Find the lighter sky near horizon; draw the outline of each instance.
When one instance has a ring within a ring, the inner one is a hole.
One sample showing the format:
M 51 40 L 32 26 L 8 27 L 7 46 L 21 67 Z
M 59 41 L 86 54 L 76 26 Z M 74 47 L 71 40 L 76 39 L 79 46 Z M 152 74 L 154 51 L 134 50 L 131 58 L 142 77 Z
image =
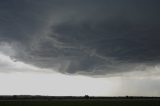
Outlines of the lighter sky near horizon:
M 94 78 L 82 76 L 75 76 L 59 74 L 48 69 L 44 70 L 21 62 L 16 62 L 9 57 L 2 53 L 0 53 L 0 65 L 8 64 L 0 69 L 4 71 L 0 74 L 0 86 L 1 84 L 0 91 L 0 95 L 41 95 L 68 96 L 68 95 L 73 96 L 82 96 L 86 94 L 89 94 L 95 96 L 101 95 L 102 96 L 108 95 L 112 95 L 113 87 L 116 88 L 120 84 L 112 83 L 114 82 L 109 80 L 111 79 L 101 78 Z M 16 70 L 16 72 L 11 72 L 12 69 L 12 71 Z
M 20 62 L 16 62 L 9 57 L 2 53 L 0 53 L 0 66 L 7 64 L 6 66 L 2 67 L 1 66 L 0 81 L 0 95 L 32 95 L 65 96 L 83 96 L 87 94 L 87 95 L 94 96 L 127 96 L 125 95 L 134 96 L 159 96 L 159 90 L 158 88 L 153 88 L 159 85 L 160 77 L 158 77 L 160 73 L 159 74 L 159 69 L 153 68 L 154 72 L 148 72 L 148 74 L 144 74 L 143 72 L 137 72 L 125 74 L 121 74 L 121 76 L 117 75 L 113 76 L 107 76 L 102 78 L 100 77 L 93 77 L 78 75 L 66 75 L 55 72 L 53 72 L 53 70 L 46 69 L 42 69 Z M 136 76 L 132 77 L 133 74 L 138 75 L 140 76 Z M 155 90 L 150 93 L 150 90 L 153 89 Z

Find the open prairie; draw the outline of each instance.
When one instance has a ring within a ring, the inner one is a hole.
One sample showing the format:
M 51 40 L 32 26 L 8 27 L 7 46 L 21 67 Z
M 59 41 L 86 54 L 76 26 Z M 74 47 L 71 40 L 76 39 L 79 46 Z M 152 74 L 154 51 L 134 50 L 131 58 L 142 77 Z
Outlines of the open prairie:
M 0 106 L 160 106 L 160 98 L 154 97 L 88 97 L 90 98 L 84 97 L 26 97 L 18 97 L 18 96 L 16 97 L 6 98 L 2 97 L 4 98 L 1 97 L 0 104 Z

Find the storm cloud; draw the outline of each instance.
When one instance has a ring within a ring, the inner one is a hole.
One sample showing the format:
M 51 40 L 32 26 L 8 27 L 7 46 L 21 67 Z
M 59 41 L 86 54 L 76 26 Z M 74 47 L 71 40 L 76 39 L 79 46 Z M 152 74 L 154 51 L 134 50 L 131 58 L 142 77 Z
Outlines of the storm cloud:
M 159 13 L 160 9 L 159 5 L 160 1 L 158 0 L 109 0 L 44 0 L 0 0 L 0 40 L 2 47 L 5 42 L 13 49 L 14 53 L 8 53 L 8 55 L 17 60 L 43 68 L 47 68 L 56 70 L 62 73 L 69 74 L 99 75 L 118 73 L 131 71 L 139 69 L 144 70 L 146 66 L 154 66 L 159 64 L 160 58 L 160 15 Z

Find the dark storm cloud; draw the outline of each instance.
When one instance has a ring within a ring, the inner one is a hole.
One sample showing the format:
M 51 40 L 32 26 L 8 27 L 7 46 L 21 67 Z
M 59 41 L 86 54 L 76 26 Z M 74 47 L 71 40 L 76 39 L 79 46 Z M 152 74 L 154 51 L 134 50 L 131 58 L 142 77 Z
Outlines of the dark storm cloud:
M 18 60 L 44 68 L 56 69 L 63 73 L 73 74 L 77 73 L 89 75 L 99 75 L 133 70 L 140 65 L 154 65 L 159 64 L 160 56 L 159 57 L 160 51 L 160 30 L 159 0 L 120 0 L 122 1 L 114 0 L 66 0 L 21 0 L 2 0 L 0 4 L 0 42 L 8 42 L 16 52 L 16 53 L 13 57 Z

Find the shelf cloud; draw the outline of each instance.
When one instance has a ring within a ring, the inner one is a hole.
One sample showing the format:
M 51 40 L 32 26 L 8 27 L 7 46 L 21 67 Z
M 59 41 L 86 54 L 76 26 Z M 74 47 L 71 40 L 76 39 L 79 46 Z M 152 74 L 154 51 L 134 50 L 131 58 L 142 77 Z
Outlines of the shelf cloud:
M 1 48 L 0 50 L 16 60 L 42 68 L 47 68 L 55 70 L 61 73 L 70 74 L 96 75 L 115 74 L 113 73 L 130 72 L 136 70 L 145 70 L 146 67 L 150 67 L 158 65 L 160 60 L 160 13 L 159 0 L 123 0 L 120 1 L 116 0 L 47 0 L 16 0 L 12 1 L 8 0 L 0 0 L 0 45 L 3 47 L 6 43 L 13 51 L 7 51 Z

